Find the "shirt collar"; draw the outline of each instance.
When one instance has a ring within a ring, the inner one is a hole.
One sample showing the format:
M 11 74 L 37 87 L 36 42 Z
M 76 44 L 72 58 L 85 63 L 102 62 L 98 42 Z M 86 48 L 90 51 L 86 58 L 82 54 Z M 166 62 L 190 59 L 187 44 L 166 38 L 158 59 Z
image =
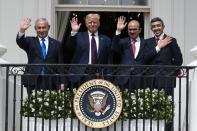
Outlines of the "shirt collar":
M 93 34 L 97 37 L 98 35 L 98 31 Z M 92 33 L 88 31 L 89 36 L 93 35 L 92 34 Z
M 49 39 L 47 35 L 44 39 L 45 39 L 45 41 Z M 40 37 L 38 37 L 39 41 L 41 41 L 43 39 Z
M 140 41 L 140 37 L 138 36 L 139 37 L 135 38 L 136 42 L 139 41 Z M 133 39 L 134 38 L 130 38 L 132 42 Z

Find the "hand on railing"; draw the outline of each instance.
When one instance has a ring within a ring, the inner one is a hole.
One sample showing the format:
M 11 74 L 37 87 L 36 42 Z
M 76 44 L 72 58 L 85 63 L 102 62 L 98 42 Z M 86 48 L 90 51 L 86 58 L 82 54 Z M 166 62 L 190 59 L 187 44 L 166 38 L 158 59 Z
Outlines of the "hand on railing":
M 60 84 L 62 85 L 59 85 L 59 90 L 64 91 L 64 84 Z

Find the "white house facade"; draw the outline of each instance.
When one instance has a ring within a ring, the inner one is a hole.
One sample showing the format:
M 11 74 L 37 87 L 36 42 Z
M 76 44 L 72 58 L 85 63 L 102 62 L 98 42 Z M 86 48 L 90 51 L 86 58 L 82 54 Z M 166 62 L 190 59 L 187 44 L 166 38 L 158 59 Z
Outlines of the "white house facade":
M 20 21 L 25 18 L 30 17 L 32 20 L 32 24 L 30 28 L 26 31 L 26 35 L 35 35 L 34 26 L 34 21 L 38 18 L 44 17 L 48 19 L 48 20 L 51 25 L 50 36 L 54 37 L 61 41 L 63 37 L 66 28 L 64 24 L 69 21 L 67 14 L 61 12 L 80 11 L 86 11 L 119 12 L 139 12 L 143 13 L 144 23 L 144 37 L 147 38 L 152 36 L 150 28 L 150 22 L 151 18 L 158 16 L 164 20 L 165 26 L 165 33 L 166 33 L 176 38 L 182 52 L 184 61 L 183 65 L 188 65 L 197 66 L 196 47 L 197 47 L 196 38 L 196 33 L 197 15 L 194 13 L 197 12 L 197 7 L 196 9 L 197 1 L 195 0 L 102 0 L 36 0 L 0 0 L 0 64 L 5 63 L 27 63 L 27 57 L 24 51 L 19 48 L 16 43 L 16 35 L 19 29 Z M 1 113 L 5 110 L 1 104 L 5 104 L 3 96 L 4 96 L 5 89 L 2 88 L 5 86 L 5 78 L 3 77 L 5 73 L 2 68 L 0 68 L 0 130 L 3 126 L 4 114 Z M 193 87 L 196 87 L 197 79 L 197 74 L 194 70 L 194 74 L 191 78 L 191 88 L 194 89 L 190 92 L 192 96 L 190 97 L 192 104 L 196 106 L 190 112 L 196 115 L 197 104 L 195 100 L 196 98 L 195 96 L 197 92 Z M 195 123 L 197 116 L 193 116 L 190 114 L 191 122 L 192 120 L 190 127 L 191 131 L 194 131 L 197 127 Z M 189 50 L 194 49 L 191 51 Z

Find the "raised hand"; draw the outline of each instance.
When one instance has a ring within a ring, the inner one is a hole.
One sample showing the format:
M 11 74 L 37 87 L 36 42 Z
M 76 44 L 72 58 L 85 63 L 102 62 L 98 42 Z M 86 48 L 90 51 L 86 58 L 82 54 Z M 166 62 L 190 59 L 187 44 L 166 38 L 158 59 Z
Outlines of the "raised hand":
M 72 32 L 78 32 L 79 29 L 81 25 L 81 24 L 82 23 L 78 24 L 78 18 L 77 17 L 73 17 L 70 21 L 72 30 Z
M 160 49 L 166 46 L 172 42 L 172 37 L 168 36 L 164 39 L 163 40 L 159 40 L 158 42 L 158 45 L 157 45 Z
M 22 22 L 21 20 L 20 27 L 20 32 L 22 33 L 26 32 L 24 31 L 26 30 L 31 26 L 30 22 L 31 24 L 31 19 L 29 18 L 24 19 Z
M 124 21 L 126 21 L 126 18 L 124 16 L 120 16 L 118 19 L 117 26 L 117 31 L 121 32 L 126 26 L 127 24 L 128 23 Z

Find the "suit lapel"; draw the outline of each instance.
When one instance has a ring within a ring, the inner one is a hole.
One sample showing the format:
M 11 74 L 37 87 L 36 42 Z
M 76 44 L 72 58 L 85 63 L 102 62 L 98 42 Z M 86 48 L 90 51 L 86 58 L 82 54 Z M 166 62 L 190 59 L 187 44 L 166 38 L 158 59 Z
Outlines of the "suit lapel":
M 104 43 L 105 45 L 104 40 L 104 39 L 102 35 L 98 34 L 99 40 L 98 46 L 99 44 L 98 52 L 97 59 L 99 59 L 103 48 L 104 48 Z
M 37 36 L 35 40 L 36 49 L 38 49 L 37 52 L 38 50 L 38 55 L 42 58 L 43 58 L 41 45 L 40 44 L 39 38 Z
M 53 54 L 53 45 L 54 41 L 49 37 L 48 49 L 46 57 L 47 60 L 47 57 L 51 54 Z
M 162 39 L 165 39 L 167 36 L 165 33 Z
M 137 60 L 139 56 L 140 58 L 140 56 L 143 52 L 143 50 L 142 50 L 144 45 L 144 41 L 140 38 L 140 44 L 139 51 L 136 58 Z
M 85 47 L 89 50 L 87 51 L 91 50 L 88 48 L 90 48 L 90 44 L 91 44 L 89 40 L 89 36 L 88 32 L 85 32 L 85 35 L 83 32 L 84 42 L 81 43 L 87 44 L 83 46 Z M 89 55 L 89 52 L 88 53 Z

